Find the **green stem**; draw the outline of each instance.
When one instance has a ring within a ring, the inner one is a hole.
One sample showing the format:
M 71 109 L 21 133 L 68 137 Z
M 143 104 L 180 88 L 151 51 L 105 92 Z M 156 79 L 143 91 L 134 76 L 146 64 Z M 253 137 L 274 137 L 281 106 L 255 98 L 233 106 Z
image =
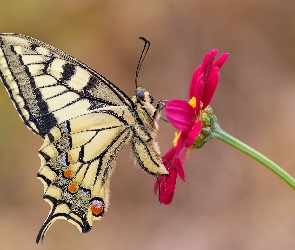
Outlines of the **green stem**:
M 223 131 L 219 126 L 217 126 L 210 136 L 211 138 L 215 138 L 220 140 L 235 148 L 249 156 L 263 165 L 269 169 L 282 179 L 289 185 L 294 189 L 295 189 L 295 179 L 285 171 L 272 161 L 257 151 L 242 142 Z

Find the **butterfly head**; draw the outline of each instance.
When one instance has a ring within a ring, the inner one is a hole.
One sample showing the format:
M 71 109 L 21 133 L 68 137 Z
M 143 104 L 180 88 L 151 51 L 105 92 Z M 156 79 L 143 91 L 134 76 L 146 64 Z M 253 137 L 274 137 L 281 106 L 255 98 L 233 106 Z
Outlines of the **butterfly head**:
M 154 100 L 154 99 L 145 88 L 141 87 L 137 87 L 135 92 L 135 96 L 132 98 L 135 99 L 139 102 L 143 103 L 147 103 L 152 104 Z

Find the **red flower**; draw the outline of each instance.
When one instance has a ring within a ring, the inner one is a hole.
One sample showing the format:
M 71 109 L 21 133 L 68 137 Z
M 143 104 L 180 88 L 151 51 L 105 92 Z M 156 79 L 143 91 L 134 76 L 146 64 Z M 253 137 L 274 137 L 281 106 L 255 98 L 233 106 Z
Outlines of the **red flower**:
M 219 70 L 227 59 L 229 54 L 224 54 L 214 62 L 216 56 L 219 51 L 214 49 L 209 52 L 205 57 L 201 65 L 197 67 L 193 73 L 190 86 L 189 95 L 190 100 L 188 102 L 181 100 L 170 100 L 165 107 L 165 112 L 168 119 L 178 130 L 173 142 L 174 146 L 163 156 L 163 163 L 168 171 L 168 175 L 160 176 L 155 184 L 154 190 L 155 194 L 159 188 L 159 197 L 160 203 L 170 204 L 173 198 L 176 183 L 177 173 L 184 182 L 185 180 L 184 171 L 182 165 L 185 161 L 188 150 L 193 144 L 196 138 L 200 134 L 202 127 L 202 122 L 200 118 L 202 111 L 210 104 L 220 76 Z

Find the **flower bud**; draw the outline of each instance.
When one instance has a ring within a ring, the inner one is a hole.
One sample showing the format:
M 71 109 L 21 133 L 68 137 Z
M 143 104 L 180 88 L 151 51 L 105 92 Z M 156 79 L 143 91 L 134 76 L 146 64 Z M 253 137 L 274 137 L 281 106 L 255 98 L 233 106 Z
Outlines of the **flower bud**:
M 211 106 L 207 106 L 204 110 L 202 110 L 200 114 L 200 118 L 202 121 L 202 126 L 200 134 L 196 137 L 195 141 L 191 148 L 191 149 L 200 148 L 207 142 L 212 138 L 212 134 L 217 126 L 219 127 L 216 116 L 214 115 L 213 110 Z

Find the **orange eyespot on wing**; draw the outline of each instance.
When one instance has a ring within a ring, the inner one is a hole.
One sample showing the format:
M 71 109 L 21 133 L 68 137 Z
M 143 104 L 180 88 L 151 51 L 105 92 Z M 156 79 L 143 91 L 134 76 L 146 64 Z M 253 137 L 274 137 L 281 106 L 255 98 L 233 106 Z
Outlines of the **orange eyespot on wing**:
M 78 188 L 77 186 L 77 182 L 75 181 L 74 181 L 69 185 L 68 190 L 69 192 L 73 194 L 77 192 Z
M 100 199 L 93 199 L 91 202 L 90 209 L 93 215 L 97 217 L 100 216 L 102 216 L 104 211 L 104 202 Z
M 63 174 L 64 177 L 68 179 L 70 179 L 72 177 L 73 173 L 72 169 L 70 168 L 69 168 L 65 170 Z

